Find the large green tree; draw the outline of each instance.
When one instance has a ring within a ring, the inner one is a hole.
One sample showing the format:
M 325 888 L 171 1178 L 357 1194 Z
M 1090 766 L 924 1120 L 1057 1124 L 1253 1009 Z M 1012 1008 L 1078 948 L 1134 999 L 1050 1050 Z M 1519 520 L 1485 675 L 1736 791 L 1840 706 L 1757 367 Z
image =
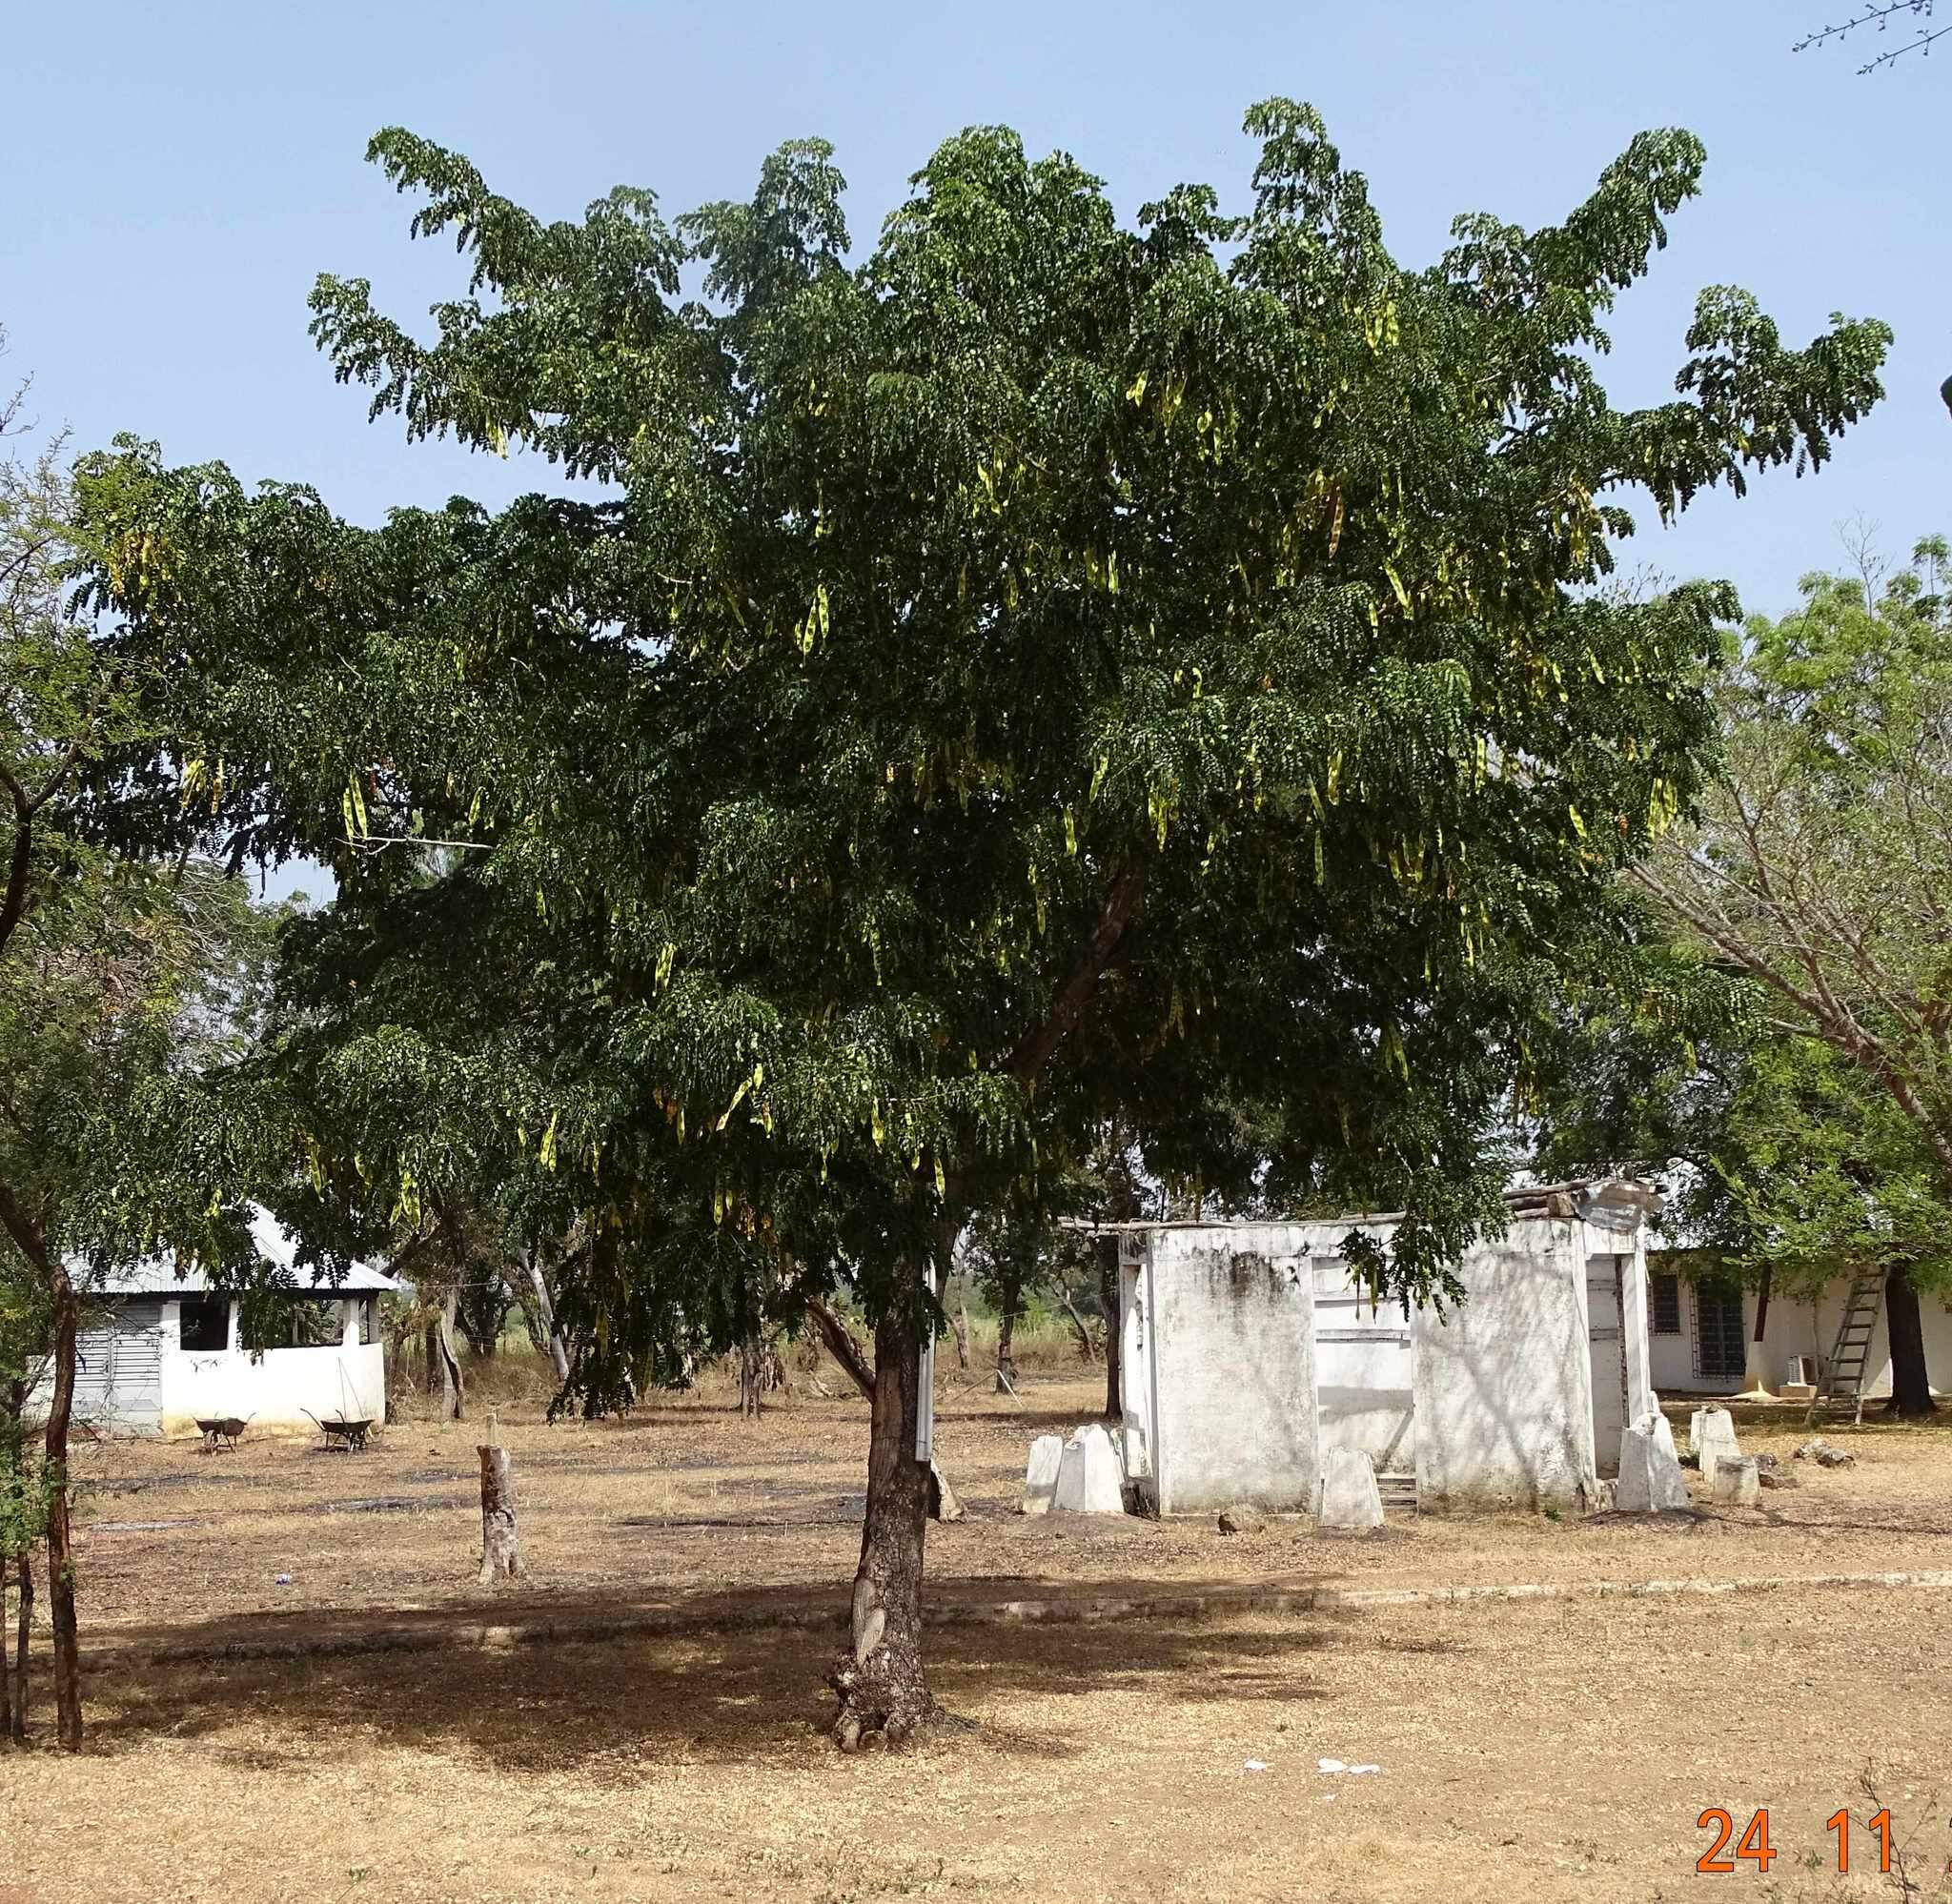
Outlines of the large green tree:
M 751 195 L 665 223 L 650 192 L 623 188 L 553 225 L 492 192 L 465 159 L 397 131 L 372 154 L 464 256 L 468 284 L 420 338 L 374 308 L 365 280 L 322 277 L 313 299 L 321 348 L 410 434 L 540 456 L 579 486 L 491 513 L 462 500 L 356 528 L 301 488 L 244 489 L 221 465 L 173 471 L 141 445 L 91 473 L 99 595 L 132 663 L 168 661 L 174 769 L 249 857 L 312 854 L 334 867 L 337 902 L 287 936 L 284 1075 L 325 1191 L 402 1215 L 478 1182 L 485 1159 L 529 1157 L 571 1185 L 591 1242 L 559 1292 L 575 1383 L 600 1389 L 850 1282 L 875 1328 L 867 1509 L 835 1733 L 898 1739 L 929 1717 L 919 1598 L 929 1477 L 919 1344 L 955 1235 L 1124 1115 L 1160 1174 L 1196 1178 L 1239 1104 L 1278 1107 L 1280 1178 L 1297 1192 L 1408 1205 L 1413 1216 L 1371 1271 L 1414 1296 L 1498 1209 L 1501 1171 L 1480 1144 L 1541 970 L 1610 903 L 1617 865 L 1697 790 L 1719 591 L 1620 604 L 1594 592 L 1631 520 L 1608 492 L 1650 489 L 1662 515 L 1772 464 L 1813 464 L 1878 395 L 1885 329 L 1843 320 L 1799 352 L 1737 291 L 1703 294 L 1672 402 L 1616 410 L 1593 370 L 1612 299 L 1644 272 L 1704 162 L 1686 133 L 1642 134 L 1562 224 L 1533 231 L 1469 216 L 1433 267 L 1403 268 L 1312 109 L 1277 99 L 1248 115 L 1261 154 L 1245 213 L 1183 185 L 1122 227 L 1099 181 L 1063 153 L 1033 161 L 1006 129 L 969 130 L 935 152 L 870 250 L 852 253 L 829 147 L 783 146 Z
M 1943 585 L 1952 552 L 1937 536 L 1919 542 L 1912 564 L 1886 577 L 1868 557 L 1857 575 L 1806 577 L 1801 609 L 1779 620 L 1751 619 L 1717 698 L 1726 762 L 1692 821 L 1675 827 L 1631 877 L 1693 944 L 1756 983 L 1782 1035 L 1819 1039 L 1886 1100 L 1917 1161 L 1899 1174 L 1935 1171 L 1940 1198 L 1952 1199 L 1952 612 Z M 1936 1280 L 1928 1257 L 1892 1261 L 1886 1296 L 1894 1340 L 1919 1338 L 1918 1283 Z M 1894 1157 L 1897 1133 L 1877 1134 L 1849 1092 L 1834 1100 L 1863 1144 Z M 1911 1406 L 1928 1406 L 1920 1352 L 1906 1384 Z

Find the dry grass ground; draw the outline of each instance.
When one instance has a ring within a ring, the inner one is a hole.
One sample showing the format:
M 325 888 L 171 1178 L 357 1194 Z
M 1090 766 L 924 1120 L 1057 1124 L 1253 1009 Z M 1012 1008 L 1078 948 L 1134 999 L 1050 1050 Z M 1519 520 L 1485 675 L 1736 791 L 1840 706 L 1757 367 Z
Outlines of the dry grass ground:
M 805 1393 L 749 1427 L 711 1388 L 613 1425 L 503 1424 L 517 1462 L 533 1585 L 516 1592 L 475 1590 L 474 1426 L 408 1425 L 362 1457 L 266 1441 L 211 1457 L 183 1445 L 96 1447 L 82 1581 L 93 1746 L 78 1762 L 43 1751 L 0 1757 L 0 1898 L 284 1899 L 1004 1898 L 1674 1898 L 1724 1890 L 1786 1898 L 1901 1897 L 1876 1873 L 1840 1881 L 1825 1824 L 1870 1765 L 1932 1897 L 1952 1849 L 1943 1591 L 1782 1588 L 1724 1598 L 1417 1606 L 1327 1614 L 943 1629 L 932 1645 L 937 1691 L 979 1726 L 906 1753 L 842 1760 L 819 1733 L 827 1634 L 796 1627 L 710 1631 L 717 1610 L 839 1608 L 856 1552 L 865 1409 Z M 972 1519 L 930 1534 L 931 1590 L 946 1603 L 1171 1583 L 1394 1586 L 1952 1569 L 1952 1430 L 1828 1428 L 1860 1458 L 1741 1512 L 1705 1509 L 1659 1522 L 1415 1519 L 1362 1543 L 1321 1538 L 1291 1523 L 1239 1539 L 1195 1525 L 1028 1523 L 1009 1512 L 1028 1435 L 1087 1412 L 1096 1389 L 1047 1381 L 1018 1404 L 970 1388 L 944 1395 L 939 1443 Z M 190 1664 L 143 1663 L 142 1649 L 527 1614 L 562 1621 L 651 1608 L 699 1615 L 700 1631 L 581 1643 Z M 1698 1877 L 1701 1810 L 1770 1811 L 1776 1866 L 1766 1876 Z M 1745 1428 L 1744 1446 L 1788 1452 L 1800 1431 L 1792 1420 Z M 1382 1767 L 1359 1778 L 1320 1772 L 1321 1757 Z

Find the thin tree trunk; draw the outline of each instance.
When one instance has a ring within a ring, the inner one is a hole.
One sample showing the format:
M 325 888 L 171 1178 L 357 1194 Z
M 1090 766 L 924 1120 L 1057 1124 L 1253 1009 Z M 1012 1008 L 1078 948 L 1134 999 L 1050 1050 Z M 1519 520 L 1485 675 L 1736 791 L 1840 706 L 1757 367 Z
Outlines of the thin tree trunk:
M 17 1380 L 10 1385 L 4 1408 L 0 1409 L 0 1445 L 5 1448 L 5 1466 L 0 1470 L 0 1489 L 11 1494 L 24 1489 L 25 1474 L 22 1426 L 26 1398 L 26 1383 Z M 6 1618 L 10 1590 L 10 1566 L 13 1556 L 0 1548 L 0 1741 L 12 1739 L 24 1731 L 24 1710 L 18 1729 L 14 1719 L 13 1678 Z
M 1885 1312 L 1892 1368 L 1892 1391 L 1888 1412 L 1901 1417 L 1922 1417 L 1935 1412 L 1923 1343 L 1922 1313 L 1918 1294 L 1906 1267 L 1895 1267 L 1886 1275 Z
M 852 1751 L 873 1735 L 898 1745 L 936 1715 L 923 1669 L 921 1592 L 929 1494 L 929 1466 L 916 1456 L 921 1350 L 916 1319 L 897 1313 L 876 1328 L 871 1437 L 863 1545 L 852 1595 L 850 1643 L 839 1655 L 827 1678 L 841 1704 L 832 1734 L 844 1751 Z
M 742 1418 L 756 1422 L 760 1418 L 762 1391 L 764 1380 L 764 1354 L 762 1342 L 756 1336 L 742 1343 L 740 1350 L 740 1411 Z
M 438 1323 L 429 1322 L 423 1330 L 423 1390 L 430 1395 L 440 1391 L 443 1384 L 443 1359 L 440 1348 Z
M 969 1326 L 966 1300 L 966 1275 L 959 1281 L 959 1301 L 957 1313 L 952 1320 L 956 1353 L 959 1371 L 967 1371 L 970 1360 Z
M 382 1320 L 380 1327 L 384 1398 L 383 1417 L 385 1426 L 395 1426 L 399 1419 L 400 1331 L 390 1321 Z
M 531 1253 L 519 1261 L 504 1257 L 500 1266 L 505 1284 L 525 1316 L 533 1346 L 548 1353 L 559 1386 L 568 1380 L 570 1360 L 557 1322 L 553 1298 L 539 1264 Z
M 34 1588 L 30 1554 L 25 1549 L 17 1557 L 18 1597 L 12 1738 L 23 1741 L 27 1733 L 30 1684 L 30 1646 Z M 6 1633 L 0 1629 L 0 1652 L 5 1651 Z
M 11 1659 L 6 1640 L 7 1630 L 6 1617 L 10 1594 L 10 1559 L 4 1551 L 0 1551 L 0 1743 L 14 1738 Z
M 52 1638 L 52 1673 L 59 1744 L 67 1751 L 79 1751 L 83 1735 L 77 1623 L 70 1512 L 69 1443 L 75 1383 L 79 1300 L 59 1254 L 48 1252 L 46 1267 L 51 1298 L 54 1377 L 45 1437 L 50 1485 L 50 1502 L 46 1536 Z
M 464 1419 L 464 1384 L 462 1372 L 452 1345 L 458 1306 L 458 1291 L 451 1288 L 446 1295 L 437 1333 L 437 1341 L 442 1375 L 442 1420 L 458 1422 Z
M 1120 1290 L 1117 1237 L 1099 1238 L 1101 1303 L 1106 1319 L 1107 1398 L 1105 1413 L 1112 1420 L 1122 1420 L 1122 1346 L 1118 1323 Z
M 1013 1334 L 1017 1314 L 1014 1290 L 1006 1291 L 999 1315 L 999 1334 L 996 1363 L 996 1370 L 1000 1380 L 1013 1387 L 1018 1377 L 1012 1352 Z
M 1068 1289 L 1060 1287 L 1059 1292 L 1062 1303 L 1078 1341 L 1081 1361 L 1090 1362 L 1096 1360 L 1096 1348 L 1088 1327 L 1076 1307 Z

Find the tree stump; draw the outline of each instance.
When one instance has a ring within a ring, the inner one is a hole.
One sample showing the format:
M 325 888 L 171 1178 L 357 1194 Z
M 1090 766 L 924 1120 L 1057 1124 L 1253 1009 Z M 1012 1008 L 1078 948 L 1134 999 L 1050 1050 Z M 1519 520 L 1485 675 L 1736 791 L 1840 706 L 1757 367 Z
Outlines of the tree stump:
M 487 1586 L 498 1578 L 523 1578 L 526 1570 L 520 1552 L 517 1509 L 509 1451 L 498 1446 L 479 1446 L 483 1553 L 477 1584 Z

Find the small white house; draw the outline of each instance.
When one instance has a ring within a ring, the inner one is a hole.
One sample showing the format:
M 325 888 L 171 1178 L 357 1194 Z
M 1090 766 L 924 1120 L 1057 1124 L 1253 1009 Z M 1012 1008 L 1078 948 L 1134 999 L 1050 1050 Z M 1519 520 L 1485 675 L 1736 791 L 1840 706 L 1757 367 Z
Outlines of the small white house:
M 230 1417 L 248 1421 L 253 1431 L 311 1431 L 315 1418 L 385 1420 L 385 1362 L 377 1313 L 378 1298 L 400 1287 L 392 1278 L 363 1264 L 354 1265 L 338 1284 L 295 1267 L 296 1242 L 269 1213 L 259 1209 L 253 1218 L 253 1235 L 261 1256 L 295 1274 L 298 1286 L 280 1305 L 279 1341 L 247 1345 L 240 1337 L 239 1304 L 193 1267 L 180 1276 L 173 1260 L 159 1259 L 98 1275 L 77 1261 L 69 1266 L 87 1305 L 89 1322 L 78 1341 L 75 1418 L 108 1433 L 180 1435 L 195 1433 L 197 1421 Z
M 1624 1426 L 1657 1407 L 1650 1361 L 1644 1230 L 1654 1199 L 1643 1185 L 1614 1180 L 1514 1189 L 1505 1235 L 1471 1248 L 1457 1271 L 1468 1300 L 1445 1313 L 1372 1305 L 1339 1252 L 1351 1229 L 1388 1240 L 1401 1217 L 1366 1215 L 1293 1224 L 1175 1223 L 1121 1225 L 1120 1329 L 1127 1473 L 1156 1512 L 1208 1512 L 1239 1500 L 1274 1511 L 1312 1511 L 1326 1453 L 1341 1448 L 1369 1453 L 1380 1475 L 1413 1476 L 1422 1505 L 1581 1506 L 1596 1498 L 1596 1480 L 1616 1473 Z

